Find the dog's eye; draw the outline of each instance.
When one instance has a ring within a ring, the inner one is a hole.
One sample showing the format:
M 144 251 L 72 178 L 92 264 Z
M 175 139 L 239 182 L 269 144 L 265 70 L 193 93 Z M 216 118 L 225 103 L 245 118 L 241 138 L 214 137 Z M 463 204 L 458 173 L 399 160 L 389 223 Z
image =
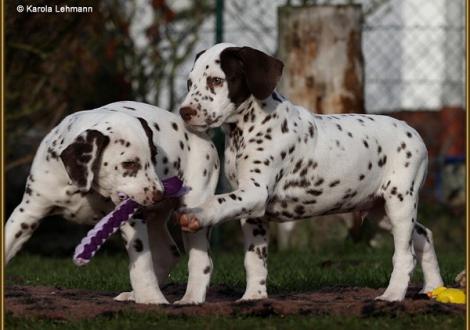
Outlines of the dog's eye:
M 215 77 L 208 77 L 207 80 L 207 84 L 209 88 L 218 87 L 222 86 L 224 82 L 224 80 L 223 78 Z
M 222 85 L 224 81 L 224 79 L 216 77 L 214 78 L 213 79 L 213 84 L 216 85 Z
M 129 170 L 134 171 L 139 169 L 140 167 L 140 163 L 136 161 L 126 161 L 121 163 L 122 167 L 126 170 Z
M 192 83 L 191 79 L 188 79 L 187 82 L 187 90 L 189 91 L 192 85 Z

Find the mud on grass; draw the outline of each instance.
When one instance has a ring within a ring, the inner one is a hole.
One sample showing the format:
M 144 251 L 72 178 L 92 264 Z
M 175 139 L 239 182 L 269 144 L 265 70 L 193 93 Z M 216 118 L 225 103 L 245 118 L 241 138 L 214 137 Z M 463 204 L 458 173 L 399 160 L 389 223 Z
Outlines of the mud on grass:
M 109 316 L 124 312 L 153 312 L 170 316 L 200 317 L 211 316 L 256 316 L 261 317 L 299 315 L 303 315 L 355 317 L 378 317 L 382 316 L 395 317 L 406 315 L 440 314 L 451 315 L 463 315 L 465 311 L 465 306 L 459 305 L 442 304 L 425 298 L 417 293 L 418 289 L 414 288 L 410 289 L 404 302 L 394 303 L 375 301 L 374 298 L 381 293 L 383 289 L 362 288 L 354 287 L 333 287 L 307 293 L 284 295 L 273 295 L 268 299 L 260 301 L 246 302 L 234 302 L 242 293 L 222 285 L 210 287 L 206 303 L 198 306 L 191 305 L 179 306 L 174 305 L 164 306 L 157 306 L 137 304 L 130 302 L 117 302 L 112 299 L 119 292 L 105 292 L 76 289 L 67 289 L 56 287 L 34 286 L 7 286 L 5 294 L 6 312 L 15 318 L 30 317 L 36 317 L 45 319 L 68 320 L 93 319 L 100 316 Z M 185 289 L 184 285 L 171 284 L 166 286 L 163 290 L 169 301 L 174 301 L 183 295 Z
M 77 269 L 70 259 L 51 258 L 24 253 L 19 255 L 6 269 L 5 305 L 7 328 L 30 329 L 53 329 L 57 328 L 90 329 L 116 328 L 125 329 L 147 328 L 148 324 L 180 328 L 252 328 L 256 326 L 295 328 L 334 328 L 363 329 L 368 327 L 393 329 L 408 325 L 417 328 L 429 329 L 436 328 L 464 328 L 465 307 L 442 304 L 416 296 L 421 277 L 418 271 L 404 303 L 386 303 L 373 300 L 387 284 L 391 269 L 391 251 L 361 251 L 349 248 L 343 251 L 334 251 L 317 254 L 306 251 L 275 253 L 270 254 L 268 287 L 270 299 L 256 302 L 238 303 L 234 301 L 242 296 L 245 283 L 242 253 L 214 255 L 214 273 L 206 304 L 199 306 L 150 306 L 116 302 L 112 298 L 120 292 L 129 290 L 127 256 L 99 254 L 87 267 Z M 182 297 L 187 279 L 186 268 L 187 260 L 183 258 L 172 274 L 172 283 L 163 290 L 170 302 Z M 440 256 L 441 267 L 445 282 L 449 284 L 464 265 L 464 256 L 456 253 Z

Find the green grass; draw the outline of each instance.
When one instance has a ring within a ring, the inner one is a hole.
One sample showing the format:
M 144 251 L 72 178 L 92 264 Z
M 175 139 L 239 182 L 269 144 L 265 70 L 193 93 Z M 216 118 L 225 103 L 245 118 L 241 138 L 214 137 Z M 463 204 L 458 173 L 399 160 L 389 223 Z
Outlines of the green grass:
M 413 317 L 387 318 L 389 317 L 362 319 L 364 318 L 340 318 L 328 316 L 311 317 L 305 316 L 273 317 L 262 318 L 252 317 L 189 317 L 179 318 L 169 317 L 152 313 L 123 313 L 110 317 L 98 317 L 91 320 L 85 320 L 74 322 L 28 319 L 18 319 L 10 316 L 6 316 L 6 329 L 36 329 L 40 330 L 51 329 L 117 329 L 121 330 L 152 329 L 188 329 L 192 330 L 203 329 L 311 329 L 325 329 L 329 330 L 340 329 L 357 330 L 370 329 L 411 329 L 415 330 L 444 329 L 464 329 L 465 321 L 463 316 L 422 315 Z
M 268 285 L 270 293 L 286 293 L 313 290 L 327 286 L 360 286 L 376 288 L 386 286 L 391 272 L 392 251 L 385 249 L 378 250 L 345 243 L 332 249 L 327 249 L 320 255 L 307 250 L 297 251 L 273 252 L 269 254 L 269 278 Z M 46 285 L 59 286 L 66 288 L 79 288 L 95 290 L 116 291 L 129 289 L 127 256 L 123 254 L 114 254 L 98 253 L 89 265 L 79 268 L 74 265 L 71 258 L 53 258 L 21 252 L 9 265 L 6 272 L 7 284 Z M 238 253 L 213 254 L 214 270 L 211 284 L 224 284 L 235 289 L 243 289 L 245 284 L 242 252 Z M 438 254 L 442 273 L 445 283 L 452 283 L 455 275 L 464 268 L 465 260 L 463 250 L 459 253 L 451 252 Z M 185 283 L 187 278 L 187 259 L 183 257 L 171 274 L 173 281 L 177 283 Z M 420 283 L 422 278 L 421 272 L 418 268 L 413 277 L 413 282 Z
M 154 314 L 125 312 L 108 317 L 99 317 L 94 319 L 74 322 L 63 321 L 20 319 L 6 315 L 6 329 L 129 329 L 168 328 L 195 329 L 220 328 L 233 329 L 274 328 L 297 329 L 305 328 L 328 329 L 346 328 L 351 329 L 377 328 L 394 329 L 408 328 L 419 329 L 464 329 L 464 316 L 422 315 L 413 317 L 405 316 L 393 319 L 386 317 L 362 318 L 336 318 L 328 316 L 298 316 L 261 318 L 257 317 L 183 317 L 177 318 Z M 384 249 L 378 250 L 348 243 L 342 243 L 324 250 L 321 255 L 308 251 L 272 252 L 269 257 L 269 272 L 268 289 L 271 294 L 305 292 L 328 286 L 386 287 L 390 275 L 392 250 Z M 55 258 L 40 256 L 23 252 L 13 260 L 6 270 L 7 284 L 60 286 L 66 288 L 78 288 L 105 291 L 120 291 L 129 290 L 127 257 L 123 254 L 113 254 L 99 253 L 87 267 L 77 268 L 72 262 L 71 258 Z M 241 251 L 237 253 L 221 253 L 213 255 L 214 269 L 212 284 L 223 284 L 242 293 L 246 282 L 243 266 L 243 257 Z M 446 283 L 452 283 L 455 275 L 463 269 L 465 260 L 464 252 L 449 251 L 439 254 L 441 270 Z M 185 284 L 187 276 L 186 265 L 187 261 L 184 257 L 172 273 L 173 282 Z M 421 283 L 422 273 L 418 270 L 413 277 L 413 283 Z

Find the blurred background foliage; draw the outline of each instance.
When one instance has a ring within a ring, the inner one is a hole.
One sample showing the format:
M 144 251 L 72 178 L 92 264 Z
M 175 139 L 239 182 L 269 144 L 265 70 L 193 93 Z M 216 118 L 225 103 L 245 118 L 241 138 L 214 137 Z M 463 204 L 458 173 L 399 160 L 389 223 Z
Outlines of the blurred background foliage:
M 163 0 L 154 0 L 150 2 L 154 14 L 151 23 L 146 27 L 145 34 L 148 43 L 148 47 L 138 47 L 129 29 L 139 10 L 136 1 L 114 0 L 92 2 L 94 14 L 17 14 L 15 2 L 6 2 L 5 40 L 6 58 L 5 73 L 6 167 L 9 192 L 6 204 L 9 212 L 17 203 L 24 185 L 24 178 L 42 137 L 66 115 L 79 110 L 89 109 L 120 100 L 136 100 L 158 105 L 163 92 L 168 92 L 165 96 L 171 110 L 175 106 L 174 80 L 176 69 L 191 55 L 199 34 L 199 28 L 203 19 L 212 8 L 208 1 L 193 1 L 180 11 L 173 11 Z M 63 1 L 57 3 L 71 5 L 90 5 L 90 1 Z M 51 5 L 50 1 L 34 1 L 35 6 Z

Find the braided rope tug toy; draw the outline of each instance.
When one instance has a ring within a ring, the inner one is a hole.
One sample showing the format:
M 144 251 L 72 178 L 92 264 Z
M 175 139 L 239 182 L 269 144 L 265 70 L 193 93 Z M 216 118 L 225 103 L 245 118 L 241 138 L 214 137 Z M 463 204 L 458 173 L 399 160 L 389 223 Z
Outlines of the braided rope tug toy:
M 108 238 L 117 231 L 121 224 L 127 221 L 140 209 L 141 205 L 126 196 L 125 194 L 119 193 L 119 197 L 123 199 L 121 203 L 117 205 L 115 209 L 100 220 L 87 234 L 76 248 L 74 254 L 73 259 L 74 263 L 78 266 L 86 265 L 101 247 Z M 183 185 L 183 183 L 177 176 L 162 180 L 162 182 L 164 189 L 164 198 L 174 198 L 182 196 L 189 191 L 189 188 Z

